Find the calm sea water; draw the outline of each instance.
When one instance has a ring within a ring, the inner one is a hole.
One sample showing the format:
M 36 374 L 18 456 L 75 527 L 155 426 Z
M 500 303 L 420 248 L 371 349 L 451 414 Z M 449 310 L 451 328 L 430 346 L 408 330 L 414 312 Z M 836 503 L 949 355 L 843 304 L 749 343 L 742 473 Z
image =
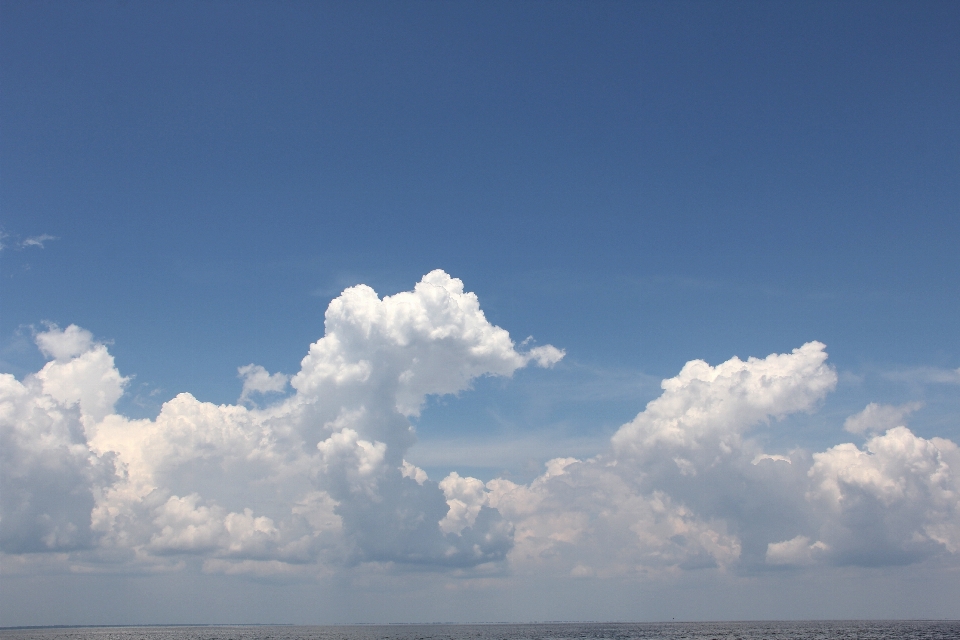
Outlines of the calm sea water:
M 819 621 L 815 622 L 610 623 L 504 624 L 461 625 L 260 626 L 138 627 L 107 627 L 8 629 L 0 630 L 0 640 L 595 640 L 714 640 L 750 640 L 773 639 L 781 640 L 900 639 L 960 639 L 960 621 Z

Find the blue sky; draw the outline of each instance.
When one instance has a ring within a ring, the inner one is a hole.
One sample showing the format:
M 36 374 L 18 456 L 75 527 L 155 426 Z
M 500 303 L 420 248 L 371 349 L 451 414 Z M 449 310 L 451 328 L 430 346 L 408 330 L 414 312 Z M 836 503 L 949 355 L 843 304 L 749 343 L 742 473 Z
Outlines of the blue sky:
M 870 403 L 899 408 L 914 437 L 960 442 L 960 117 L 960 12 L 953 3 L 60 3 L 5 2 L 0 6 L 0 282 L 0 368 L 25 384 L 55 353 L 37 349 L 38 336 L 76 324 L 107 347 L 126 383 L 114 411 L 128 419 L 156 419 L 163 404 L 182 391 L 215 405 L 236 405 L 244 384 L 236 370 L 250 362 L 287 375 L 297 374 L 310 345 L 324 336 L 324 312 L 344 289 L 363 282 L 382 296 L 408 291 L 433 269 L 442 269 L 476 294 L 487 321 L 508 331 L 517 348 L 449 394 L 427 390 L 420 415 L 406 414 L 420 437 L 404 454 L 437 482 L 452 471 L 488 481 L 536 482 L 549 458 L 606 455 L 611 436 L 661 394 L 660 380 L 677 376 L 687 362 L 786 354 L 812 340 L 825 343 L 836 386 L 799 411 L 774 411 L 751 437 L 769 452 L 818 451 L 856 440 L 842 425 Z M 843 579 L 893 595 L 910 579 L 953 586 L 953 592 L 921 593 L 897 610 L 899 616 L 956 616 L 956 551 L 916 554 L 893 569 L 844 569 L 869 564 L 853 552 L 818 566 L 812 545 L 795 573 L 751 574 L 746 526 L 730 514 L 711 513 L 742 546 L 740 565 L 719 559 L 711 577 L 635 578 L 639 589 L 676 594 L 689 604 L 685 617 L 847 617 L 886 615 L 852 595 L 811 604 L 792 612 L 768 603 L 723 609 L 729 579 L 776 592 Z M 55 582 L 78 612 L 56 619 L 3 588 L 3 619 L 16 623 L 195 621 L 187 604 L 168 603 L 169 621 L 151 597 L 218 581 L 267 603 L 290 598 L 222 572 L 187 568 L 158 579 L 126 618 L 89 604 L 83 592 L 115 592 L 127 573 L 108 580 L 93 558 L 65 559 L 98 568 L 90 583 Z M 389 596 L 353 613 L 284 614 L 297 623 L 444 618 L 428 606 L 402 604 L 405 591 L 440 589 L 447 573 L 379 566 Z M 541 619 L 551 617 L 549 605 L 468 604 L 470 589 L 531 593 L 514 538 L 513 552 L 450 598 L 450 619 Z M 341 586 L 366 603 L 371 561 L 354 559 L 306 582 L 305 593 Z M 667 604 L 636 607 L 628 597 L 621 605 L 577 610 L 581 619 L 675 617 Z M 594 572 L 596 603 L 617 601 L 620 586 L 583 556 L 569 574 Z M 49 572 L 11 552 L 4 557 L 19 579 L 51 589 Z M 548 368 L 504 364 L 548 343 L 566 354 Z M 255 399 L 262 409 L 298 395 L 288 387 Z M 244 612 L 221 603 L 213 621 L 239 621 Z M 557 602 L 582 587 L 570 580 L 558 582 Z M 235 508 L 196 489 L 209 507 Z M 696 500 L 670 485 L 694 512 Z M 94 553 L 77 542 L 70 554 Z

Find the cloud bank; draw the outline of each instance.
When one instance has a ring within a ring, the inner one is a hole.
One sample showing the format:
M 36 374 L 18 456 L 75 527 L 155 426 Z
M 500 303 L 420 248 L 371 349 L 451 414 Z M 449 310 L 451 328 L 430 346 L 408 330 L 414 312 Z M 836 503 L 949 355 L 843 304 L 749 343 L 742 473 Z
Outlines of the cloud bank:
M 409 419 L 419 415 L 428 396 L 457 394 L 481 376 L 509 376 L 525 366 L 553 367 L 565 354 L 551 345 L 522 350 L 504 329 L 488 323 L 476 296 L 443 271 L 433 271 L 409 291 L 382 298 L 364 284 L 345 290 L 326 310 L 324 336 L 311 345 L 296 374 L 271 373 L 253 363 L 238 369 L 244 388 L 237 405 L 212 405 L 183 392 L 165 403 L 155 420 L 133 420 L 113 410 L 127 383 L 105 345 L 79 326 L 51 327 L 36 336 L 37 347 L 51 360 L 39 371 L 22 379 L 0 374 L 0 546 L 6 570 L 23 570 L 51 559 L 75 570 L 114 572 L 201 571 L 295 579 L 316 578 L 368 564 L 395 571 L 427 570 L 493 576 L 514 572 L 575 579 L 620 576 L 653 577 L 687 571 L 765 572 L 833 565 L 907 564 L 935 557 L 955 564 L 960 550 L 960 449 L 950 440 L 920 438 L 899 422 L 915 407 L 871 405 L 839 427 L 866 439 L 821 451 L 765 451 L 758 436 L 789 414 L 814 411 L 838 381 L 822 343 L 810 342 L 787 353 L 711 365 L 697 359 L 662 384 L 663 393 L 615 433 L 606 452 L 589 459 L 557 458 L 529 485 L 498 478 L 486 482 L 454 472 L 438 481 L 404 459 L 416 437 Z

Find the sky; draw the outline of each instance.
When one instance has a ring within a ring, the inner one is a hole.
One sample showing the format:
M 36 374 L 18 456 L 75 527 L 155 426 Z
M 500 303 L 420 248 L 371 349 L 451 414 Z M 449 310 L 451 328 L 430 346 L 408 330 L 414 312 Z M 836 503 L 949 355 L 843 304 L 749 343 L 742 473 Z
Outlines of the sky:
M 960 7 L 950 2 L 457 2 L 3 2 L 0 21 L 0 625 L 182 623 L 331 623 L 464 621 L 877 618 L 960 618 Z

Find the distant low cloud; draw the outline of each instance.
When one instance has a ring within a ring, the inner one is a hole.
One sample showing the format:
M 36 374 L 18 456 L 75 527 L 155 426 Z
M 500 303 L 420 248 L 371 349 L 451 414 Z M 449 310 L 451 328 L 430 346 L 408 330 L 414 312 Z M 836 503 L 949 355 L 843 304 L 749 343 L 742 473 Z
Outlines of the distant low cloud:
M 829 550 L 829 546 L 820 541 L 812 542 L 807 536 L 799 535 L 792 539 L 777 543 L 770 543 L 767 548 L 766 557 L 766 563 L 773 565 L 787 565 L 800 566 L 814 564 L 823 554 Z
M 910 403 L 898 406 L 870 403 L 863 411 L 846 419 L 844 429 L 851 433 L 882 432 L 897 426 L 901 426 L 906 416 L 922 407 L 922 403 Z
M 382 298 L 364 284 L 346 289 L 326 309 L 324 335 L 311 345 L 296 374 L 271 373 L 254 363 L 237 369 L 244 387 L 237 405 L 212 405 L 184 393 L 165 402 L 156 420 L 134 420 L 113 409 L 130 380 L 120 374 L 106 346 L 84 328 L 52 326 L 34 336 L 38 347 L 51 361 L 22 380 L 0 374 L 0 551 L 26 562 L 51 554 L 80 571 L 105 563 L 132 571 L 177 570 L 191 566 L 207 572 L 305 578 L 363 565 L 493 575 L 506 571 L 563 579 L 669 575 L 685 571 L 815 570 L 816 566 L 902 564 L 935 557 L 955 563 L 960 555 L 960 451 L 949 439 L 916 437 L 902 422 L 919 405 L 870 405 L 842 426 L 865 437 L 863 444 L 841 444 L 821 452 L 766 450 L 762 435 L 788 414 L 814 411 L 838 381 L 823 344 L 812 341 L 786 353 L 711 364 L 695 359 L 662 384 L 662 393 L 616 432 L 605 452 L 590 458 L 559 457 L 547 463 L 542 475 L 523 485 L 500 477 L 487 482 L 454 472 L 435 480 L 404 458 L 415 441 L 411 422 L 431 395 L 457 394 L 481 376 L 510 376 L 527 365 L 550 367 L 563 358 L 563 351 L 549 345 L 527 349 L 486 319 L 476 296 L 443 271 L 433 271 L 411 290 Z

